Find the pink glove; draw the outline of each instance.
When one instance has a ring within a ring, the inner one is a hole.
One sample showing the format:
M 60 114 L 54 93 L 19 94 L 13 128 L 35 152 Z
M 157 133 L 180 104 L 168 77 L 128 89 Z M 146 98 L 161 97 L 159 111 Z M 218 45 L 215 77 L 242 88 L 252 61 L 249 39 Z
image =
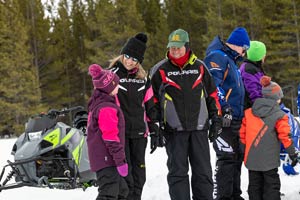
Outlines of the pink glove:
M 117 167 L 118 173 L 121 175 L 119 176 L 126 177 L 128 174 L 128 165 L 126 162 L 125 164 L 118 166 Z

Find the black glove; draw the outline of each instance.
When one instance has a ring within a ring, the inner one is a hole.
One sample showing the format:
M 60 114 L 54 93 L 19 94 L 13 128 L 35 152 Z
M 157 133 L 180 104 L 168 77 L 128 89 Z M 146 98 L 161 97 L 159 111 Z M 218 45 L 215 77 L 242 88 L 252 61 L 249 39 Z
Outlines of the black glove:
M 159 123 L 157 122 L 155 123 L 153 123 L 149 124 L 150 136 L 150 150 L 151 148 L 150 154 L 151 154 L 155 151 L 158 146 L 160 146 L 160 132 Z
M 218 138 L 222 131 L 222 121 L 221 117 L 217 116 L 216 116 L 211 119 L 211 123 L 209 129 L 209 138 L 210 142 L 213 142 Z
M 163 134 L 163 132 L 160 128 L 159 134 L 158 138 L 159 136 L 159 142 L 158 147 L 164 147 L 166 144 L 166 139 Z
M 222 109 L 222 117 L 223 115 L 222 122 L 222 126 L 225 127 L 230 127 L 232 119 L 232 110 L 230 106 L 228 106 Z
M 151 133 L 150 134 L 150 147 L 151 149 L 150 154 L 151 154 L 155 151 L 159 144 L 159 138 L 157 134 L 153 132 Z
M 290 162 L 290 163 L 292 167 L 296 166 L 297 163 L 300 163 L 300 152 L 298 151 L 297 151 L 293 154 L 289 154 Z

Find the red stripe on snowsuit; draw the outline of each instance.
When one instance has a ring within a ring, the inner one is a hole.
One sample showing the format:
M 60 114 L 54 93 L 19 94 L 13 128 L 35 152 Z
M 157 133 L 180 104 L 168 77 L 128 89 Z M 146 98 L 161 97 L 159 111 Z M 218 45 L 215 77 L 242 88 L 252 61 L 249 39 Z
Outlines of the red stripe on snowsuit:
M 198 68 L 200 68 L 200 73 L 198 77 L 194 83 L 192 87 L 192 89 L 193 89 L 202 82 L 202 80 L 204 72 L 203 65 L 202 65 Z
M 164 70 L 159 70 L 162 80 L 163 83 L 166 83 L 177 88 L 177 89 L 181 90 L 181 87 L 173 81 L 167 77 Z

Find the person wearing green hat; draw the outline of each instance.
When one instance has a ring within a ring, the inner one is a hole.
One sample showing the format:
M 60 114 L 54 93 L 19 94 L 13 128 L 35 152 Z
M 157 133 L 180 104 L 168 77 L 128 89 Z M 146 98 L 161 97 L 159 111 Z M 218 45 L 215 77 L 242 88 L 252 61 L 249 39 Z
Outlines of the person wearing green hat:
M 255 99 L 262 97 L 261 89 L 262 89 L 260 82 L 260 78 L 265 75 L 265 73 L 263 69 L 263 64 L 265 60 L 266 54 L 266 47 L 264 43 L 259 41 L 250 41 L 250 47 L 247 52 L 247 59 L 241 64 L 240 69 L 241 74 L 242 78 L 245 88 L 246 93 L 245 98 L 244 109 L 251 107 L 254 102 Z
M 252 107 L 255 100 L 262 97 L 262 87 L 260 83 L 260 80 L 265 74 L 263 67 L 263 65 L 265 62 L 266 52 L 266 48 L 265 44 L 259 41 L 250 41 L 250 48 L 247 52 L 247 60 L 242 63 L 240 68 L 242 79 L 243 80 L 246 92 L 245 99 L 245 109 Z M 300 136 L 299 127 L 297 123 L 289 108 L 285 107 L 284 103 L 280 103 L 280 107 L 282 111 L 283 111 L 288 115 L 290 128 L 291 137 L 294 141 L 297 145 Z M 282 144 L 281 146 L 280 155 L 283 162 L 282 168 L 284 172 L 288 175 L 297 175 L 298 173 L 285 159 L 288 155 Z M 299 146 L 296 147 L 299 148 Z
M 209 140 L 214 141 L 222 131 L 221 117 L 220 115 L 221 111 L 217 96 L 217 90 L 211 75 L 202 61 L 197 58 L 190 48 L 190 42 L 188 33 L 182 29 L 177 29 L 169 35 L 167 47 L 167 57 L 155 65 L 150 71 L 151 80 L 158 116 L 157 116 L 166 141 L 166 150 L 168 157 L 167 163 L 168 171 L 167 179 L 169 187 L 169 192 L 171 200 L 190 200 L 190 184 L 192 191 L 193 199 L 203 199 L 212 200 L 213 187 L 212 174 L 212 169 L 210 159 Z M 191 184 L 188 176 L 189 166 L 191 166 Z

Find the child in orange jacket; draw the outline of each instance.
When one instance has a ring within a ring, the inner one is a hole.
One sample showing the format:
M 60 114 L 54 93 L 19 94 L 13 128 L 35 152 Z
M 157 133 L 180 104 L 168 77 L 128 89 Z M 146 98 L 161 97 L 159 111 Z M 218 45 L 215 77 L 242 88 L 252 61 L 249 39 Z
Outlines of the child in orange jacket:
M 271 78 L 267 76 L 263 76 L 260 81 L 262 85 L 262 92 L 263 98 L 259 98 L 255 100 L 253 106 L 245 111 L 245 115 L 242 121 L 242 125 L 240 129 L 240 139 L 243 144 L 245 144 L 245 150 L 244 163 L 249 172 L 249 179 L 248 192 L 250 200 L 263 200 L 265 199 L 280 200 L 280 180 L 278 172 L 278 168 L 280 165 L 280 159 L 279 154 L 281 141 L 290 157 L 293 167 L 298 162 L 299 156 L 295 149 L 292 139 L 290 137 L 290 127 L 288 121 L 288 117 L 280 108 L 279 104 L 283 95 L 283 93 L 280 87 L 277 83 L 271 81 Z

